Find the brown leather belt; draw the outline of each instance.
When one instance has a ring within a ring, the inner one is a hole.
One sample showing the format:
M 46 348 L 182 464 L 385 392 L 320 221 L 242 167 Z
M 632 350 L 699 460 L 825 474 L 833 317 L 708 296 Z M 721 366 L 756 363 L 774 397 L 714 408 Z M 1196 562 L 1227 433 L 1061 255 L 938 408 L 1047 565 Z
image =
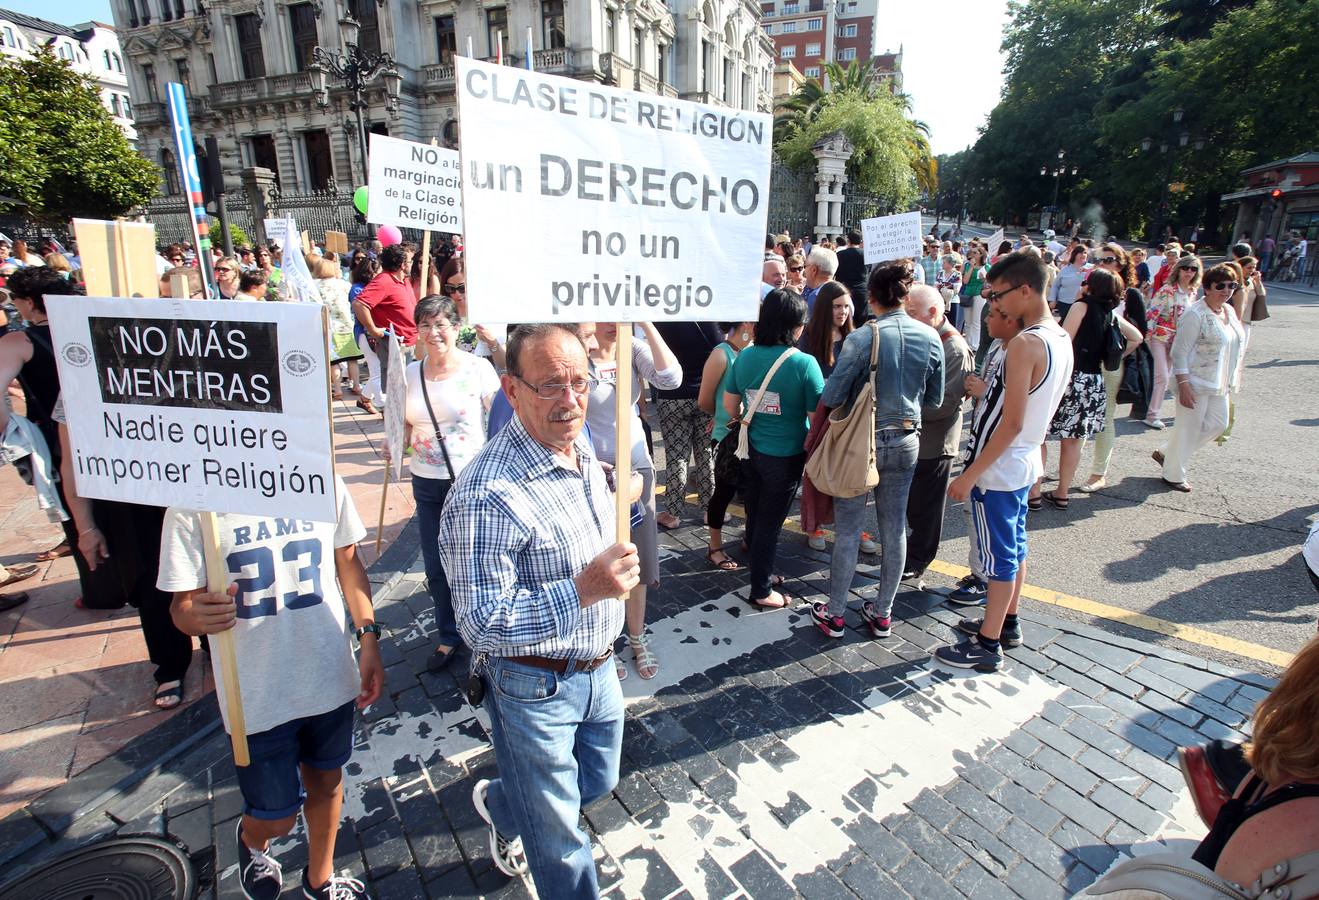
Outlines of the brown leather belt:
M 563 676 L 572 672 L 591 672 L 603 665 L 613 654 L 612 647 L 593 660 L 583 661 L 573 659 L 555 658 L 536 656 L 516 656 L 504 657 L 508 661 L 533 667 L 549 670 Z

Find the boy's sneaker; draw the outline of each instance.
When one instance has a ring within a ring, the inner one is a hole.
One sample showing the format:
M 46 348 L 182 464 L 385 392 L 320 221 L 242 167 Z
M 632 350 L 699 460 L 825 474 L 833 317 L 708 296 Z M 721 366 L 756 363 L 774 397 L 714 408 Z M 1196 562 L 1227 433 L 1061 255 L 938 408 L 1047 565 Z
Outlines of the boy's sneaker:
M 1001 652 L 992 652 L 986 649 L 977 638 L 972 637 L 957 644 L 938 648 L 934 654 L 937 660 L 954 667 L 975 669 L 983 671 L 996 671 L 1002 667 L 1003 659 Z
M 981 606 L 985 604 L 987 593 L 987 583 L 973 574 L 967 574 L 948 595 L 949 602 L 959 605 L 970 606 Z
M 307 872 L 305 868 L 302 874 L 302 895 L 309 900 L 355 900 L 367 897 L 365 885 L 359 880 L 332 874 L 330 880 L 320 888 L 312 888 L 308 881 Z
M 845 622 L 842 616 L 831 616 L 829 612 L 828 603 L 817 601 L 812 604 L 811 611 L 812 619 L 820 630 L 827 636 L 831 638 L 842 638 L 845 633 Z
M 1013 629 L 1005 625 L 1001 628 L 1000 641 L 1003 648 L 1010 649 L 1022 645 L 1022 633 L 1019 625 Z M 982 619 L 963 618 L 956 627 L 959 631 L 968 635 L 975 636 L 980 633 Z
M 510 877 L 518 877 L 526 873 L 528 869 L 520 837 L 510 841 L 498 832 L 486 803 L 486 796 L 490 780 L 482 779 L 474 785 L 472 793 L 472 802 L 478 814 L 489 826 L 489 843 L 492 859 L 498 869 Z
M 865 601 L 861 608 L 861 615 L 869 627 L 872 637 L 877 638 L 886 638 L 891 636 L 891 617 L 880 617 L 872 601 Z
M 242 839 L 241 816 L 236 823 L 236 834 L 238 853 L 240 887 L 244 896 L 250 900 L 278 900 L 282 890 L 282 869 L 278 862 L 266 852 L 249 848 Z
M 868 554 L 875 554 L 879 552 L 879 546 L 873 539 L 872 535 L 867 532 L 862 532 L 859 548 L 861 552 Z
M 808 545 L 812 550 L 822 551 L 826 549 L 826 542 L 823 529 L 818 529 L 808 536 Z

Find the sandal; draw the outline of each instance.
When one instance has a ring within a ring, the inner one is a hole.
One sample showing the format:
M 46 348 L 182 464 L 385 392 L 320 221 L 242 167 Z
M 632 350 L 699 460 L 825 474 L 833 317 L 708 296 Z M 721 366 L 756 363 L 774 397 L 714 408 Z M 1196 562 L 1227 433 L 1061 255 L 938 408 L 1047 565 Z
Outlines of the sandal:
M 1036 511 L 1041 510 L 1043 506 L 1042 496 L 1036 496 L 1034 497 L 1028 497 L 1027 502 L 1027 506 L 1029 510 Z
M 1102 477 L 1094 482 L 1088 482 L 1079 487 L 1078 490 L 1085 493 L 1093 493 L 1107 487 L 1107 479 Z
M 66 540 L 50 550 L 44 551 L 36 555 L 35 559 L 40 562 L 52 561 L 62 557 L 71 555 L 72 550 Z
M 1044 492 L 1041 496 L 1057 509 L 1062 510 L 1068 509 L 1071 498 L 1064 498 L 1058 497 L 1056 491 L 1049 492 Z
M 662 513 L 656 516 L 657 527 L 661 530 L 670 530 L 679 527 L 681 523 L 681 519 L 677 516 L 673 516 L 667 513 Z M 666 523 L 671 520 L 671 524 Z
M 10 585 L 29 578 L 36 574 L 40 567 L 31 563 L 18 566 L 7 567 L 8 577 L 0 582 L 0 588 L 6 587 Z
M 763 598 L 753 600 L 748 598 L 747 602 L 760 608 L 774 610 L 785 609 L 791 607 L 793 603 L 793 598 L 787 594 L 772 590 L 770 595 Z M 779 602 L 770 602 L 777 596 Z
M 707 559 L 712 565 L 715 568 L 722 571 L 734 571 L 741 568 L 741 564 L 731 557 L 721 549 L 712 549 L 707 552 Z M 722 560 L 715 560 L 715 554 L 722 555 Z
M 628 671 L 624 662 L 619 654 L 615 653 L 614 658 L 617 678 L 620 682 L 627 679 L 628 675 Z
M 628 643 L 632 650 L 634 659 L 634 663 L 638 676 L 646 680 L 654 678 L 658 673 L 659 667 L 657 658 L 649 646 L 649 636 L 644 633 L 640 635 L 627 635 Z
M 167 710 L 175 708 L 181 704 L 183 697 L 183 683 L 177 680 L 158 684 L 154 698 L 154 704 L 158 709 Z
M 375 406 L 371 400 L 365 397 L 360 397 L 356 402 L 356 406 L 370 415 L 375 415 L 379 414 L 379 410 Z
M 446 669 L 453 660 L 458 650 L 458 646 L 453 646 L 446 651 L 436 650 L 427 661 L 427 670 L 429 673 L 436 674 Z
M 1164 478 L 1162 478 L 1163 483 L 1173 490 L 1184 493 L 1190 493 L 1192 490 L 1188 482 L 1174 482 Z

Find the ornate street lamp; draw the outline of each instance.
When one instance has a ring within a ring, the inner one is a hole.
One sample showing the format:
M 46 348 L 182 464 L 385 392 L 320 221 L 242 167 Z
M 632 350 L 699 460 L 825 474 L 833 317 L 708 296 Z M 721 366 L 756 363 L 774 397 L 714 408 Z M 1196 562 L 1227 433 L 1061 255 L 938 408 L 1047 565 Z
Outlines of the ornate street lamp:
M 1178 107 L 1172 111 L 1172 124 L 1162 139 L 1158 141 L 1159 151 L 1167 160 L 1160 201 L 1152 237 L 1156 242 L 1162 239 L 1166 223 L 1169 193 L 1175 163 L 1181 149 L 1189 145 L 1198 151 L 1204 148 L 1204 138 L 1194 136 L 1187 130 L 1179 128 L 1185 115 L 1184 108 Z M 1145 137 L 1140 142 L 1141 152 L 1150 152 L 1156 142 L 1152 137 Z
M 322 107 L 328 106 L 327 74 L 333 75 L 351 94 L 350 107 L 355 113 L 359 144 L 364 174 L 369 172 L 367 135 L 363 114 L 368 105 L 364 97 L 365 90 L 375 76 L 380 75 L 385 86 L 387 111 L 393 112 L 397 110 L 402 80 L 393 57 L 386 53 L 365 54 L 358 44 L 361 24 L 349 13 L 338 21 L 344 51 L 328 51 L 318 46 L 313 49 L 313 64 L 309 67 L 313 88 Z M 368 232 L 372 238 L 375 234 L 375 226 L 368 224 Z

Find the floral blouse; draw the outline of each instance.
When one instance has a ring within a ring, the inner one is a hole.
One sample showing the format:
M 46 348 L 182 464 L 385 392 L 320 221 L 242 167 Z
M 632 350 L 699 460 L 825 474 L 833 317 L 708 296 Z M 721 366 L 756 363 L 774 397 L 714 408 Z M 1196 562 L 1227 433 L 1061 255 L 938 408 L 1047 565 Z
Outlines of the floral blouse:
M 1148 327 L 1147 339 L 1156 340 L 1167 343 L 1174 339 L 1179 319 L 1193 299 L 1193 294 L 1165 284 L 1152 298 L 1146 312 Z

